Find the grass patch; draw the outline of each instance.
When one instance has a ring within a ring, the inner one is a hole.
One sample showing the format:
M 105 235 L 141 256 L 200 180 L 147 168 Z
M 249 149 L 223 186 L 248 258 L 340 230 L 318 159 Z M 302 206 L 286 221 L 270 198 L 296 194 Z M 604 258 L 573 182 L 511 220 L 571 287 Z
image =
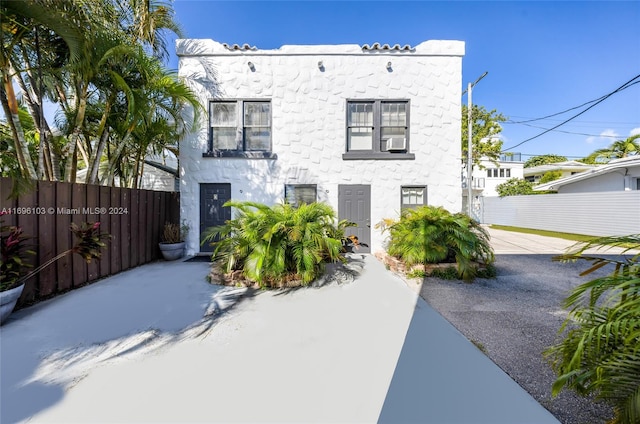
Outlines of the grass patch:
M 517 227 L 498 225 L 493 224 L 489 226 L 494 229 L 502 230 L 506 231 L 523 233 L 564 239 L 579 242 L 590 241 L 598 236 L 593 236 L 577 234 L 550 231 Z

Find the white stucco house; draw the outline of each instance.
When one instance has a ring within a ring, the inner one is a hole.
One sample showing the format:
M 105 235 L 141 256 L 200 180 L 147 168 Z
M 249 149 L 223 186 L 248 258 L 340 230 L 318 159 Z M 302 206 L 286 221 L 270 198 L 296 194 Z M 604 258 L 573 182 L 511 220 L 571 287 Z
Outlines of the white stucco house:
M 460 176 L 461 77 L 464 42 L 431 40 L 412 47 L 408 45 L 287 45 L 271 50 L 261 50 L 248 45 L 230 45 L 204 39 L 182 39 L 176 41 L 180 75 L 195 91 L 207 113 L 199 129 L 182 140 L 180 148 L 181 219 L 189 221 L 192 229 L 187 240 L 187 255 L 211 251 L 211 246 L 200 246 L 202 230 L 231 218 L 233 212 L 222 206 L 227 199 L 265 203 L 322 201 L 329 203 L 341 218 L 356 222 L 359 226 L 352 230 L 366 246 L 363 252 L 383 249 L 385 236 L 374 226 L 384 218 L 396 218 L 402 208 L 425 204 L 442 206 L 453 212 L 460 212 L 462 199 Z
M 599 165 L 592 165 L 572 160 L 570 161 L 565 161 L 540 165 L 532 167 L 524 168 L 524 179 L 531 182 L 538 184 L 540 180 L 547 172 L 558 171 L 561 173 L 561 178 L 566 177 L 597 168 Z
M 577 193 L 608 192 L 640 190 L 640 156 L 633 156 L 629 157 L 613 160 L 606 164 L 595 167 L 590 170 L 565 177 L 548 183 L 535 186 L 533 190 L 542 191 L 555 191 L 559 193 Z

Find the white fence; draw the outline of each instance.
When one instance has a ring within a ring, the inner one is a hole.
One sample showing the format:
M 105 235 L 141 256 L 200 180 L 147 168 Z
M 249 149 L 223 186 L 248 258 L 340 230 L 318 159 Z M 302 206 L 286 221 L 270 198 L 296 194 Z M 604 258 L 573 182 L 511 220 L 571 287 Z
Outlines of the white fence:
M 487 224 L 495 224 L 578 234 L 600 236 L 640 234 L 640 191 L 634 190 L 619 192 L 575 193 L 498 197 L 481 197 L 480 222 Z

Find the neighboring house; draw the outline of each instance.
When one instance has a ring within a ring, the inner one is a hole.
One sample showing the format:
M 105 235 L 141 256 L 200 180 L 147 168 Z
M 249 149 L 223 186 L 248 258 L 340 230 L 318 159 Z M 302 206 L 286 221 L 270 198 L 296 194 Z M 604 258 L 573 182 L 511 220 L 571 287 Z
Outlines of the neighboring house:
M 481 219 L 482 197 L 490 197 L 499 196 L 496 187 L 501 184 L 513 178 L 523 178 L 523 164 L 520 153 L 501 154 L 496 164 L 488 159 L 482 159 L 479 166 L 474 166 L 472 177 L 472 190 L 473 202 L 471 210 L 472 216 L 477 220 Z M 466 211 L 467 199 L 468 193 L 466 189 L 466 174 L 462 177 L 463 197 L 463 210 Z M 463 168 L 463 173 L 467 172 Z
M 177 158 L 168 151 L 163 155 L 148 155 L 144 161 L 144 166 L 140 182 L 140 186 L 137 188 L 157 191 L 179 191 L 179 182 L 177 166 L 178 164 Z M 81 183 L 85 183 L 86 179 L 87 168 L 77 171 L 76 182 Z M 114 182 L 115 186 L 120 186 L 120 180 L 118 176 L 114 176 Z
M 474 190 L 477 186 L 479 190 L 479 195 L 485 197 L 498 196 L 496 189 L 497 186 L 513 178 L 523 179 L 523 164 L 520 153 L 502 154 L 496 164 L 486 159 L 481 162 L 481 167 L 475 167 L 473 174 Z
M 201 244 L 201 234 L 208 227 L 219 225 L 231 217 L 231 211 L 222 205 L 229 199 L 274 204 L 285 200 L 293 203 L 317 201 L 327 202 L 337 211 L 339 218 L 357 222 L 358 228 L 347 229 L 365 243 L 362 253 L 382 249 L 386 235 L 374 226 L 384 218 L 397 218 L 401 208 L 425 204 L 442 206 L 453 212 L 461 211 L 461 188 L 459 179 L 461 108 L 461 72 L 464 41 L 426 41 L 414 47 L 394 45 L 327 45 L 305 46 L 287 45 L 275 50 L 260 50 L 248 45 L 229 45 L 210 40 L 176 40 L 180 75 L 195 91 L 207 113 L 199 130 L 182 140 L 180 149 L 181 195 L 181 218 L 190 222 L 192 230 L 187 239 L 187 253 L 210 252 L 213 247 Z
M 595 169 L 598 165 L 591 165 L 575 161 L 564 161 L 555 163 L 540 165 L 532 167 L 524 168 L 523 172 L 525 180 L 538 184 L 544 174 L 551 171 L 559 171 L 562 173 L 561 178 L 577 174 L 578 173 Z
M 640 190 L 640 156 L 633 156 L 625 158 L 613 160 L 605 165 L 601 165 L 588 171 L 573 175 L 544 184 L 533 187 L 535 191 L 556 191 L 559 193 L 581 193 L 596 192 Z

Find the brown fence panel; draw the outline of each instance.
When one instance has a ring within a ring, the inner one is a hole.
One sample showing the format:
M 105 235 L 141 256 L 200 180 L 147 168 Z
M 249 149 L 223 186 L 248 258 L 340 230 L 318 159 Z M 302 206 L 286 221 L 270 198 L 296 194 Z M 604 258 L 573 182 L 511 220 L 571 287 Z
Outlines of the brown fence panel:
M 38 216 L 34 214 L 29 214 L 18 212 L 16 218 L 16 225 L 20 226 L 26 235 L 33 237 L 29 243 L 37 254 L 28 256 L 27 262 L 32 268 L 37 267 L 40 262 L 38 244 Z M 38 276 L 34 275 L 25 282 L 25 286 L 18 302 L 33 302 L 38 294 Z M 23 195 L 18 199 L 16 207 L 24 212 L 29 208 L 33 208 L 37 206 L 38 202 L 38 192 L 37 189 Z
M 86 185 L 86 206 L 89 213 L 85 216 L 86 222 L 93 223 L 100 221 L 100 214 L 99 212 L 100 204 L 99 200 L 100 196 L 100 187 L 96 185 Z M 87 281 L 89 282 L 98 279 L 100 275 L 100 260 L 92 260 L 90 264 L 87 264 Z M 100 231 L 104 231 L 101 227 Z
M 119 208 L 113 208 L 112 212 L 117 215 L 117 217 L 120 221 L 121 247 L 121 269 L 125 270 L 130 268 L 131 256 L 130 239 L 131 241 L 130 232 L 130 219 L 129 210 L 131 207 L 130 198 L 130 194 L 133 190 L 121 189 L 120 203 Z
M 118 273 L 122 270 L 121 261 L 122 238 L 120 230 L 120 217 L 116 214 L 110 213 L 109 217 L 111 224 L 111 233 L 112 237 L 111 242 L 111 263 L 110 265 L 112 274 Z M 111 189 L 111 199 L 109 205 L 105 207 L 108 209 L 107 213 L 112 212 L 114 208 L 118 209 L 120 205 L 121 189 L 113 187 Z
M 86 214 L 83 213 L 85 210 L 87 202 L 86 189 L 86 184 L 73 184 L 72 189 L 72 199 L 71 203 L 73 208 L 76 213 L 73 213 L 71 217 L 71 222 L 79 226 L 87 221 Z M 78 287 L 86 284 L 88 280 L 86 261 L 81 256 L 75 254 L 72 255 L 73 273 L 73 286 Z M 78 241 L 75 236 L 71 236 L 74 244 Z
M 104 205 L 109 205 L 111 198 L 111 187 L 100 186 L 99 189 L 99 198 L 101 214 L 99 218 L 101 223 L 101 231 L 111 234 L 111 225 L 107 207 Z M 107 244 L 106 248 L 103 248 L 100 263 L 100 277 L 104 277 L 111 274 L 110 264 L 111 260 L 111 246 L 114 242 L 112 237 Z
M 131 190 L 130 195 L 130 206 L 128 214 L 129 222 L 130 252 L 130 266 L 134 267 L 140 264 L 139 257 L 139 231 L 138 227 L 139 213 L 139 190 Z
M 138 231 L 138 239 L 139 243 L 138 247 L 139 257 L 139 263 L 146 263 L 147 261 L 146 255 L 147 237 L 147 211 L 148 205 L 146 191 L 141 189 L 138 193 L 139 193 L 139 208 L 137 229 Z
M 19 302 L 18 307 L 85 284 L 91 281 L 152 261 L 159 257 L 158 243 L 160 239 L 160 233 L 165 222 L 179 223 L 179 197 L 177 193 L 172 193 L 67 183 L 38 181 L 30 192 L 21 194 L 18 199 L 8 199 L 14 181 L 8 178 L 0 178 L 0 210 L 6 213 L 2 218 L 4 225 L 19 225 L 26 235 L 33 237 L 31 244 L 36 255 L 27 257 L 28 263 L 35 267 L 70 249 L 77 241 L 69 229 L 71 222 L 80 225 L 86 222 L 93 223 L 100 220 L 100 231 L 113 235 L 106 249 L 102 250 L 102 258 L 89 264 L 78 255 L 66 255 L 28 280 Z
M 72 184 L 61 182 L 56 184 L 55 196 L 56 194 L 55 227 L 56 234 L 55 239 L 56 254 L 69 250 L 72 246 L 72 234 L 70 230 L 71 218 L 71 214 L 59 213 L 61 208 L 70 208 L 72 204 Z M 71 289 L 73 284 L 73 270 L 72 259 L 70 255 L 67 255 L 56 262 L 57 274 L 57 291 L 65 291 Z
M 153 254 L 154 251 L 153 246 L 153 233 L 158 231 L 153 224 L 154 206 L 154 200 L 153 191 L 145 191 L 146 199 L 147 199 L 146 222 L 147 230 L 145 244 L 145 257 L 146 262 L 150 262 L 154 259 Z

